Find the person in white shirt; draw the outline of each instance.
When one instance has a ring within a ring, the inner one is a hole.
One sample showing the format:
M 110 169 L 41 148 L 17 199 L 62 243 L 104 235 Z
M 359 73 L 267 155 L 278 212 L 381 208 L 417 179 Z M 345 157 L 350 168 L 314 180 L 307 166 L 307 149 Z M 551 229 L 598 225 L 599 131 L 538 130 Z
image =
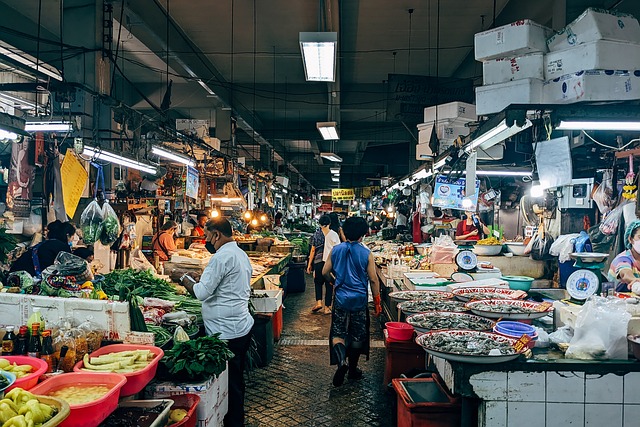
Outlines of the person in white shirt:
M 331 223 L 327 214 L 327 219 L 329 219 L 328 225 L 325 218 L 321 223 L 320 221 L 321 229 L 325 237 L 322 260 L 324 264 L 329 257 L 333 247 L 341 243 L 340 236 L 331 227 Z M 331 314 L 331 299 L 327 298 L 328 302 L 325 303 L 324 314 Z M 333 289 L 330 283 L 328 283 L 326 291 L 327 293 L 331 292 L 332 294 Z
M 407 216 L 402 211 L 398 210 L 396 213 L 396 220 L 395 224 L 396 228 L 403 230 L 407 230 Z
M 208 263 L 198 283 L 190 282 L 189 278 L 183 278 L 182 283 L 192 295 L 202 302 L 202 314 L 207 335 L 220 334 L 220 339 L 227 340 L 229 348 L 235 355 L 229 362 L 229 401 L 228 412 L 224 420 L 224 426 L 244 426 L 244 404 L 245 384 L 243 374 L 246 356 L 251 340 L 251 331 L 254 321 L 249 311 L 252 269 L 248 256 L 236 243 L 232 237 L 232 227 L 228 220 L 221 218 L 207 222 L 205 229 L 206 247 L 215 254 Z

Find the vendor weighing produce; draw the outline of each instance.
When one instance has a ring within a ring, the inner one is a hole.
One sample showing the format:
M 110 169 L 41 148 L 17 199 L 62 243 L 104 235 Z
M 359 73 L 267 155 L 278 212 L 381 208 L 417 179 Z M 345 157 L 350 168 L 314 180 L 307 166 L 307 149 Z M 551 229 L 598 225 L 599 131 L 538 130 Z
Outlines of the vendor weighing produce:
M 466 210 L 464 215 L 462 215 L 462 219 L 458 224 L 456 230 L 456 240 L 479 240 L 489 234 L 489 229 L 480 219 L 478 215 Z
M 57 220 L 47 225 L 47 239 L 31 248 L 19 257 L 11 266 L 10 272 L 21 271 L 25 271 L 34 276 L 39 276 L 44 269 L 54 264 L 55 257 L 61 252 L 71 252 L 70 243 L 76 232 L 76 228 L 70 222 L 62 222 Z

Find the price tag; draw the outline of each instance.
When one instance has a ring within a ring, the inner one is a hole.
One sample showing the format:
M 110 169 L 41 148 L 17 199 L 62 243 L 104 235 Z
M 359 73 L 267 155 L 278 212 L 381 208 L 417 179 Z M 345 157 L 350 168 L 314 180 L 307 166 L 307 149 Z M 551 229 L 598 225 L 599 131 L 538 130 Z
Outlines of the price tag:
M 552 308 L 552 303 L 548 302 L 543 302 L 536 307 L 536 311 L 540 312 L 544 312 L 548 310 L 551 306 Z
M 527 348 L 527 347 L 529 343 L 532 339 L 529 335 L 525 334 L 524 334 L 513 344 L 513 348 L 518 352 L 522 351 Z

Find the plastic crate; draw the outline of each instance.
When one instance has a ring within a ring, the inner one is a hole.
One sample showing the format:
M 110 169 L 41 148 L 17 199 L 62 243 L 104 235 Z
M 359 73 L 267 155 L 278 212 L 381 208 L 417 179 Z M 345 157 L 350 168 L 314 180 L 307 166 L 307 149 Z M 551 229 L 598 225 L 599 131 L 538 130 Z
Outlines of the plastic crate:
M 431 378 L 397 379 L 392 379 L 393 387 L 397 395 L 397 427 L 458 427 L 461 423 L 461 399 L 452 396 L 441 383 L 440 378 L 434 373 Z
M 173 395 L 169 398 L 175 402 L 170 409 L 183 409 L 187 410 L 187 416 L 181 421 L 172 425 L 172 427 L 195 427 L 198 421 L 196 411 L 198 405 L 200 401 L 200 397 L 195 394 L 183 394 L 179 395 Z

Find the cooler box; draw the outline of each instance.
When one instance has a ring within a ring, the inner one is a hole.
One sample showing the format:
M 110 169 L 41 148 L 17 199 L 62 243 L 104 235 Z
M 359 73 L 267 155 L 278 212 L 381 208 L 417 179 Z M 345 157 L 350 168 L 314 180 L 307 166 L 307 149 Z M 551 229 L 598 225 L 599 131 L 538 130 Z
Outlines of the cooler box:
M 585 101 L 616 101 L 640 99 L 640 70 L 633 71 L 593 70 L 589 70 L 567 75 L 545 82 L 543 89 L 543 100 L 545 104 L 567 104 Z
M 626 42 L 602 41 L 595 41 L 560 51 L 548 53 L 545 57 L 545 78 L 549 80 L 557 78 L 567 74 L 575 73 L 584 70 L 635 70 L 640 69 L 640 45 Z
M 475 60 L 480 61 L 485 61 L 493 59 L 512 57 L 536 52 L 547 53 L 547 45 L 546 40 L 554 31 L 530 20 L 525 19 L 500 27 L 475 34 L 474 39 Z
M 589 8 L 577 18 L 558 33 L 552 36 L 547 40 L 547 44 L 550 51 L 557 51 L 581 44 L 600 40 L 604 40 L 639 43 L 640 41 L 640 25 L 635 17 L 629 14 L 621 13 L 601 9 Z
M 483 63 L 483 84 L 486 85 L 498 84 L 520 79 L 531 78 L 544 80 L 544 54 L 540 53 L 532 53 L 532 54 L 515 57 L 503 58 L 487 61 Z
M 480 86 L 475 89 L 476 95 L 476 107 L 478 115 L 487 115 L 497 113 L 502 111 L 510 105 L 515 104 L 542 104 L 543 80 L 530 78 L 528 79 L 517 80 L 504 83 L 486 86 Z
M 445 121 L 468 122 L 477 120 L 476 110 L 475 105 L 462 102 L 449 102 L 451 103 L 441 104 L 437 106 L 426 107 L 424 110 L 424 123 L 433 123 L 437 120 L 438 122 Z
M 402 379 L 393 379 L 392 383 L 397 396 L 397 427 L 457 427 L 461 425 L 461 398 L 455 398 L 448 392 L 437 374 L 433 374 L 432 378 Z

